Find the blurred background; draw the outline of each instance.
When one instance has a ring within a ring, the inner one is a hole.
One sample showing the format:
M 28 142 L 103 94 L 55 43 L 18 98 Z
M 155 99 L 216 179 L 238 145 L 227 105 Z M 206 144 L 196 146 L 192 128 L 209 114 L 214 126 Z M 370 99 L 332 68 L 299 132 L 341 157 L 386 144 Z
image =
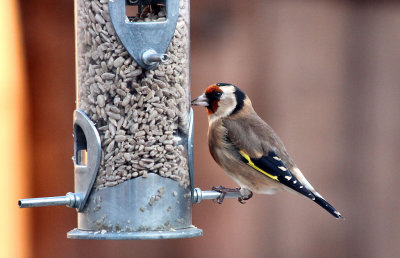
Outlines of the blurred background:
M 204 237 L 191 239 L 146 241 L 103 241 L 66 239 L 66 232 L 76 227 L 76 210 L 63 207 L 19 209 L 16 201 L 21 198 L 62 195 L 73 190 L 73 162 L 72 113 L 75 107 L 74 25 L 72 0 L 57 0 L 25 1 L 0 1 L 0 115 L 1 163 L 0 200 L 3 206 L 0 216 L 0 257 L 220 257 L 400 257 L 400 251 L 400 114 L 400 1 L 274 1 L 204 0 L 191 2 L 191 56 L 192 98 L 200 95 L 207 85 L 217 82 L 233 82 L 249 95 L 257 112 L 278 132 L 296 162 L 313 185 L 347 218 L 343 221 L 336 220 L 312 202 L 291 193 L 281 193 L 271 196 L 257 195 L 243 206 L 235 200 L 226 200 L 222 206 L 208 200 L 194 206 L 193 224 L 204 230 Z M 206 134 L 208 125 L 205 109 L 195 109 L 195 185 L 203 189 L 219 185 L 236 186 L 214 162 L 208 151 Z

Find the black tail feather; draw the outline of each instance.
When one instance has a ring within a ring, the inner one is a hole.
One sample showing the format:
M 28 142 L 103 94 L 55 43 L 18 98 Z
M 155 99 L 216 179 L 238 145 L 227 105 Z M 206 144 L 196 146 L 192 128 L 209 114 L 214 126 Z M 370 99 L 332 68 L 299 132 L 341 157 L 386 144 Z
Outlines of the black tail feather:
M 315 198 L 314 202 L 316 203 L 326 210 L 336 218 L 338 219 L 340 218 L 344 218 L 335 208 L 322 198 L 315 196 Z

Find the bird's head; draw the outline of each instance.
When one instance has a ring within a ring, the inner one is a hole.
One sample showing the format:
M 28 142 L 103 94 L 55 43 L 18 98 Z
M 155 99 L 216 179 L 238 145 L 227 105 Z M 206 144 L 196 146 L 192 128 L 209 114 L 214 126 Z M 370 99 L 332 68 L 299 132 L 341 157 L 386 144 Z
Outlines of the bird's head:
M 213 118 L 220 118 L 232 115 L 242 110 L 245 105 L 251 105 L 250 101 L 244 92 L 237 87 L 231 84 L 223 83 L 218 83 L 209 86 L 202 95 L 192 101 L 190 105 L 195 105 L 202 106 L 206 107 L 208 115 Z

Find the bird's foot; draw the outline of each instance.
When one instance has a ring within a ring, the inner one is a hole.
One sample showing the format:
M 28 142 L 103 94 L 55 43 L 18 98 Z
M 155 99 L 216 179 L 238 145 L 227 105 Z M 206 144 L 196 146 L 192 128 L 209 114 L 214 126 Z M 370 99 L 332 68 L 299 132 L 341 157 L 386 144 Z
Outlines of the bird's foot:
M 243 201 L 248 200 L 253 197 L 253 192 L 247 189 L 241 189 L 241 191 L 240 191 L 242 195 L 242 197 L 239 197 L 238 200 L 241 204 L 244 204 L 247 203 Z
M 242 188 L 226 188 L 222 186 L 216 187 L 213 186 L 212 189 L 213 190 L 221 193 L 221 195 L 216 199 L 218 203 L 218 204 L 222 204 L 225 197 L 226 193 L 231 192 L 240 192 L 240 189 Z

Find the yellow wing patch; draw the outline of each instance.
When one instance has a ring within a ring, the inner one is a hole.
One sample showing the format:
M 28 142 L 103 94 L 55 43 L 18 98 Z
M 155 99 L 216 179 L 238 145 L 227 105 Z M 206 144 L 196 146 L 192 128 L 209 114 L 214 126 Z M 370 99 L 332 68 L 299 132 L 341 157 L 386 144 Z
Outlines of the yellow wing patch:
M 274 180 L 279 181 L 277 176 L 270 175 L 270 174 L 256 166 L 251 160 L 251 159 L 248 154 L 247 155 L 244 151 L 240 150 L 239 152 L 243 158 L 244 157 L 246 159 L 248 163 L 247 164 L 251 167 L 255 169 L 265 175 L 269 177 Z

